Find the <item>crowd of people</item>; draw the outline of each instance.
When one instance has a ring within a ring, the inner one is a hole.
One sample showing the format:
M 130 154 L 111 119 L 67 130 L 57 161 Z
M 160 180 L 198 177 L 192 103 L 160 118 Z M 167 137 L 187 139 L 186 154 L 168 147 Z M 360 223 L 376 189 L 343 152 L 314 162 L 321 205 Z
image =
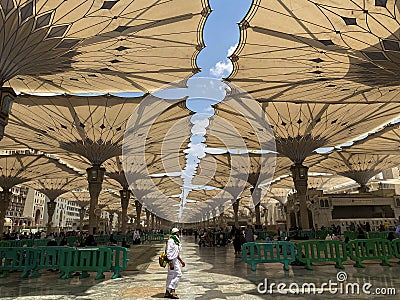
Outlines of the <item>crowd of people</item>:
M 96 240 L 94 235 L 89 235 L 87 231 L 74 230 L 65 232 L 57 232 L 49 234 L 42 230 L 43 231 L 29 232 L 14 232 L 4 233 L 1 240 L 44 240 L 44 239 L 48 240 L 47 246 L 71 246 L 75 247 L 92 246 L 97 246 Z M 164 231 L 160 230 L 142 231 L 141 229 L 129 230 L 126 236 L 129 238 L 124 237 L 120 243 L 118 243 L 113 234 L 123 234 L 120 232 L 110 233 L 108 245 L 119 245 L 119 244 L 123 247 L 130 248 L 130 244 L 136 245 L 141 244 L 142 240 L 142 235 L 149 233 L 157 233 L 162 234 Z M 72 238 L 73 242 L 67 240 L 68 237 L 78 237 L 77 239 L 73 239 Z M 99 235 L 107 235 L 103 232 L 99 232 Z
M 194 235 L 196 241 L 200 247 L 223 247 L 231 243 L 233 244 L 235 250 L 235 254 L 240 254 L 242 245 L 247 242 L 255 242 L 255 233 L 254 228 L 250 225 L 246 226 L 248 227 L 243 226 L 239 228 L 232 226 L 232 228 L 223 228 L 219 227 L 213 228 L 205 228 L 198 230 L 194 230 L 187 234 Z

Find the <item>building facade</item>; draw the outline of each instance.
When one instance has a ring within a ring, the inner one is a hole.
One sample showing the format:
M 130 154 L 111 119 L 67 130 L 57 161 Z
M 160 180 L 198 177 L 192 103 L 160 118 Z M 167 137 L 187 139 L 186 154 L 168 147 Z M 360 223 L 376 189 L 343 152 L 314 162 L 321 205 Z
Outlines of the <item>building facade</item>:
M 44 221 L 44 209 L 47 198 L 44 194 L 37 191 L 31 188 L 28 188 L 26 199 L 24 207 L 23 216 L 26 218 L 32 218 L 31 228 L 36 227 L 36 228 L 43 227 L 47 224 Z
M 6 220 L 5 225 L 9 231 L 18 231 L 22 229 L 30 227 L 33 223 L 33 218 L 29 216 L 24 216 L 24 210 L 28 192 L 29 187 L 21 186 L 14 186 L 11 190 L 11 200 L 8 208 L 6 212 Z
M 400 196 L 396 195 L 395 190 L 391 189 L 381 189 L 365 193 L 345 194 L 325 194 L 320 190 L 312 189 L 308 191 L 308 208 L 310 223 L 310 227 L 316 228 L 327 227 L 339 225 L 343 230 L 348 230 L 351 224 L 358 225 L 364 225 L 368 221 L 374 231 L 382 224 L 388 227 L 393 226 L 399 221 L 400 211 Z M 296 193 L 288 197 L 288 201 L 286 207 L 288 227 L 298 226 L 299 222 L 299 208 Z
M 73 201 L 69 201 L 60 197 L 55 200 L 56 204 L 54 214 L 52 220 L 53 227 L 56 231 L 60 231 L 77 230 L 79 224 L 80 218 L 79 213 L 80 207 L 77 203 Z M 47 224 L 48 222 L 47 205 L 48 201 L 46 201 L 45 209 L 44 224 Z

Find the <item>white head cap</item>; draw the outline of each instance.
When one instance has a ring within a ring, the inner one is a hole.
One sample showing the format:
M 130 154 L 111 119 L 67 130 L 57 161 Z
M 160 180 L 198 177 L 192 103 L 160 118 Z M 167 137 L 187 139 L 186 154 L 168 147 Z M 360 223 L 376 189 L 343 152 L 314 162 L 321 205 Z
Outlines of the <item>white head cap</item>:
M 171 232 L 174 233 L 176 233 L 180 231 L 178 228 L 172 228 Z

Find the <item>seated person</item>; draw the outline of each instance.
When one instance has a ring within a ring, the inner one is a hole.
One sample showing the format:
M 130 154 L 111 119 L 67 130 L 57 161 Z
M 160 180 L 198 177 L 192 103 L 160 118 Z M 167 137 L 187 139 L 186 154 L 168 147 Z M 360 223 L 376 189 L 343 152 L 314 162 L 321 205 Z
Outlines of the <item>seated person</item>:
M 89 235 L 86 239 L 84 243 L 84 246 L 97 246 L 97 243 L 96 243 L 93 235 Z
M 125 238 L 123 238 L 122 241 L 121 246 L 126 248 L 130 248 L 130 245 L 127 243 Z
M 52 238 L 47 242 L 47 246 L 58 246 L 58 245 L 55 239 L 53 238 Z
M 110 245 L 111 244 L 112 244 L 116 245 L 117 243 L 117 242 L 114 237 L 112 233 L 109 238 Z

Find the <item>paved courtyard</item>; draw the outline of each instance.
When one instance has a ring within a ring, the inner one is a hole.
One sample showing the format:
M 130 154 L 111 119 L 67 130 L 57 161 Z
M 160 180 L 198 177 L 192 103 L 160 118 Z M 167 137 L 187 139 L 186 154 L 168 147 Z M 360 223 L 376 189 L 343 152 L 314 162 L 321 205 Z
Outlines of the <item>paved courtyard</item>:
M 184 270 L 182 280 L 177 291 L 181 299 L 264 299 L 270 297 L 268 290 L 266 294 L 260 294 L 256 287 L 267 279 L 267 283 L 286 283 L 286 288 L 282 291 L 290 293 L 288 288 L 291 283 L 296 284 L 301 288 L 303 283 L 314 283 L 317 287 L 326 282 L 337 282 L 336 278 L 338 271 L 331 265 L 315 266 L 313 271 L 309 271 L 300 266 L 290 268 L 290 272 L 284 272 L 280 264 L 259 265 L 256 272 L 251 271 L 250 267 L 244 264 L 240 258 L 234 256 L 232 245 L 221 248 L 199 248 L 192 237 L 183 237 L 183 257 L 187 264 Z M 131 257 L 132 261 L 122 279 L 110 280 L 111 273 L 106 274 L 106 279 L 95 283 L 94 276 L 81 280 L 77 277 L 67 280 L 58 279 L 56 274 L 50 271 L 43 271 L 40 278 L 21 280 L 18 273 L 10 274 L 10 278 L 0 279 L 0 291 L 1 299 L 155 299 L 163 297 L 166 271 L 158 266 L 157 257 L 163 248 L 163 244 L 146 244 L 132 249 Z M 382 267 L 375 263 L 368 263 L 366 269 L 356 269 L 349 262 L 344 266 L 347 277 L 346 283 L 356 283 L 361 286 L 365 283 L 371 283 L 370 295 L 362 294 L 353 295 L 337 294 L 331 294 L 327 288 L 322 294 L 312 295 L 279 295 L 275 286 L 273 299 L 299 299 L 303 298 L 312 299 L 398 299 L 398 296 L 378 296 L 373 294 L 376 288 L 396 288 L 400 294 L 400 266 L 393 260 L 392 268 Z M 292 285 L 292 291 L 297 286 Z

